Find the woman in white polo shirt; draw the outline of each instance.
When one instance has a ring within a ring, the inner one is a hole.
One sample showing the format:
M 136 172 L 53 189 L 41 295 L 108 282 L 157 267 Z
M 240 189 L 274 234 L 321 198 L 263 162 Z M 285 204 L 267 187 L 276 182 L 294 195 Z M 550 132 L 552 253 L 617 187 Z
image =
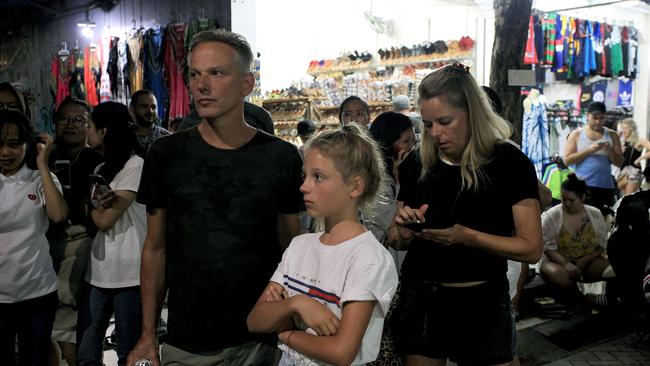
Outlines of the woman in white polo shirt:
M 85 280 L 90 284 L 89 300 L 80 306 L 78 326 L 84 327 L 78 347 L 78 364 L 83 365 L 101 365 L 104 338 L 111 314 L 115 312 L 118 364 L 125 364 L 127 356 L 139 338 L 141 332 L 140 267 L 141 252 L 146 232 L 146 217 L 145 206 L 134 201 L 139 185 L 145 151 L 139 144 L 135 134 L 136 127 L 126 106 L 113 102 L 106 102 L 94 107 L 88 129 L 88 143 L 93 148 L 103 147 L 105 162 L 95 171 L 104 178 L 110 189 L 106 194 L 98 194 L 96 198 L 103 202 L 90 210 L 90 216 L 99 230 L 93 242 Z M 104 204 L 107 195 L 112 195 L 115 199 L 109 207 Z
M 48 218 L 57 223 L 66 219 L 68 208 L 61 192 L 61 186 L 48 167 L 48 159 L 52 149 L 52 140 L 46 133 L 40 136 L 41 143 L 37 143 L 38 137 L 30 120 L 17 110 L 0 110 L 0 365 L 15 365 L 15 341 L 18 337 L 18 356 L 20 365 L 46 365 L 54 317 L 58 302 L 57 295 L 57 279 L 49 252 L 49 246 L 45 234 L 48 228 Z

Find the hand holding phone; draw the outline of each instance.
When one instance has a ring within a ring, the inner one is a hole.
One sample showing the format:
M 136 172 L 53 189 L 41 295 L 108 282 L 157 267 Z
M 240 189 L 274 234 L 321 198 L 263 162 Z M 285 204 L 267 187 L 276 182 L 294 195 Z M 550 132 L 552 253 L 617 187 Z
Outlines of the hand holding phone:
M 424 228 L 424 221 L 416 220 L 410 220 L 412 221 L 407 221 L 402 224 L 402 226 L 403 226 L 414 232 L 421 232 Z
M 109 185 L 103 176 L 96 174 L 92 174 L 88 177 L 90 177 L 92 188 L 90 197 L 92 206 L 96 208 L 100 205 L 99 196 L 103 195 L 111 190 Z

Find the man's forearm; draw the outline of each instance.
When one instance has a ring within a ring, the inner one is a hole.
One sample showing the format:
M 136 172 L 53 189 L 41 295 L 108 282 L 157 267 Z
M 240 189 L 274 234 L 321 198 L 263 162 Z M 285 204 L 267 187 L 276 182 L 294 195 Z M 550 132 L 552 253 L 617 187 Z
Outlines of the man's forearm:
M 157 335 L 157 328 L 165 293 L 165 267 L 166 255 L 165 250 L 154 249 L 149 251 L 145 249 L 142 254 L 141 267 L 140 273 L 141 277 L 142 318 L 142 332 L 143 336 L 150 336 L 155 338 Z

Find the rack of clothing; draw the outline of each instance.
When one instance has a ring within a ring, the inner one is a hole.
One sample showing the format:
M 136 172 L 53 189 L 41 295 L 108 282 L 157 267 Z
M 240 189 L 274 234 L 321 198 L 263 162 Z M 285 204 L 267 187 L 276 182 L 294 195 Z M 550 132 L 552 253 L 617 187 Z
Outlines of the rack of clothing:
M 529 28 L 524 59 L 524 64 L 550 68 L 556 75 L 557 80 L 577 81 L 592 75 L 598 75 L 606 77 L 615 77 L 624 76 L 630 79 L 635 79 L 639 70 L 638 58 L 639 38 L 639 31 L 630 23 L 620 25 L 615 22 L 599 21 L 584 19 L 562 15 L 553 12 L 547 13 L 534 9 L 529 19 Z
M 62 49 L 53 55 L 51 64 L 52 78 L 52 91 L 57 107 L 68 94 L 86 100 L 92 107 L 103 101 L 115 101 L 128 104 L 133 93 L 144 88 L 153 91 L 158 102 L 158 117 L 161 122 L 184 116 L 190 113 L 190 98 L 184 75 L 186 71 L 186 59 L 191 38 L 200 31 L 221 28 L 216 19 L 199 18 L 195 21 L 187 23 L 173 23 L 166 26 L 155 26 L 148 29 L 135 27 L 135 19 L 132 29 L 121 36 L 103 36 L 82 49 L 68 50 L 66 41 L 62 43 Z

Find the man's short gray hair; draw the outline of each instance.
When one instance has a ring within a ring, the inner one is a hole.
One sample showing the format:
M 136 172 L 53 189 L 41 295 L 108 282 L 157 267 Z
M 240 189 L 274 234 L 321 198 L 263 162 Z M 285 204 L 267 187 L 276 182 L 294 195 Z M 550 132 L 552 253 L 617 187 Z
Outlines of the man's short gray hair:
M 197 33 L 191 40 L 189 48 L 189 54 L 198 44 L 209 42 L 217 42 L 227 44 L 235 50 L 239 57 L 238 63 L 240 64 L 240 69 L 243 73 L 247 73 L 251 72 L 251 67 L 253 60 L 253 54 L 249 43 L 242 35 L 222 29 L 216 30 L 208 30 Z

